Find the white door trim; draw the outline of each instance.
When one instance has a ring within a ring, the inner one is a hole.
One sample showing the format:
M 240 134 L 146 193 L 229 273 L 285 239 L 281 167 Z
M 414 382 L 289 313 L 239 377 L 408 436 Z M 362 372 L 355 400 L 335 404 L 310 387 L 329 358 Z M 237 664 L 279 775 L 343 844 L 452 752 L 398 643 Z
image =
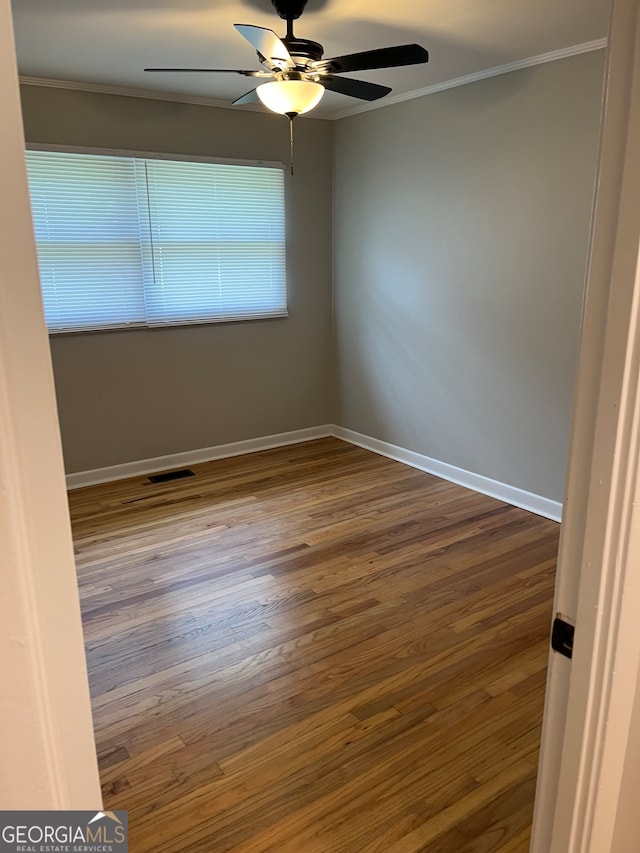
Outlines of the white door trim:
M 635 608 L 640 588 L 640 514 L 638 508 L 638 460 L 640 444 L 640 279 L 637 272 L 640 243 L 640 49 L 637 0 L 614 0 L 598 187 L 581 352 L 563 537 L 558 568 L 557 609 L 576 620 L 575 650 L 571 664 L 552 654 L 531 853 L 607 853 L 611 852 L 640 657 L 640 635 Z
M 0 355 L 0 564 L 3 573 L 0 594 L 0 657 L 3 669 L 0 690 L 0 723 L 4 743 L 0 757 L 0 804 L 3 809 L 99 809 L 101 804 L 78 595 L 48 339 L 43 317 L 24 159 L 24 144 L 9 0 L 0 0 L 0 101 L 3 110 L 0 125 Z

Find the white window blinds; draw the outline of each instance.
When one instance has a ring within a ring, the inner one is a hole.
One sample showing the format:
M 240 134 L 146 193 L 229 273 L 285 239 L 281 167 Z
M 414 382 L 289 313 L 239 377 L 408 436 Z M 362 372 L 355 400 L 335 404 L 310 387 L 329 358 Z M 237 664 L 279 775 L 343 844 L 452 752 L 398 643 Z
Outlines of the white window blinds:
M 243 165 L 38 151 L 29 151 L 27 161 L 45 314 L 50 331 L 60 331 L 236 320 L 286 315 L 284 177 L 282 168 L 259 165 Z

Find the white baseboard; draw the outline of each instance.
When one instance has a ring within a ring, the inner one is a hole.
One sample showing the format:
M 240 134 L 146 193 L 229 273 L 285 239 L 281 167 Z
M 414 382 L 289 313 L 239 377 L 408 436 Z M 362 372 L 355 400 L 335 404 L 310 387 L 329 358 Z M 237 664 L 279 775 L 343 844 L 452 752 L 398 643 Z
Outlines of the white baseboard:
M 144 476 L 152 473 L 312 440 L 332 436 L 460 485 L 555 521 L 561 521 L 562 504 L 526 491 L 465 470 L 429 457 L 339 426 L 327 424 L 268 436 L 199 449 L 81 472 L 68 474 L 66 480 L 68 490 L 104 483 L 136 476 Z
M 307 441 L 334 435 L 334 427 L 330 425 L 322 425 L 268 436 L 188 451 L 91 470 L 68 474 L 66 480 L 68 490 L 139 476 L 213 460 L 225 458 Z
M 348 442 L 429 473 L 448 481 L 465 487 L 560 523 L 562 515 L 562 503 L 555 501 L 474 473 L 383 441 L 335 425 L 332 429 L 332 435 Z

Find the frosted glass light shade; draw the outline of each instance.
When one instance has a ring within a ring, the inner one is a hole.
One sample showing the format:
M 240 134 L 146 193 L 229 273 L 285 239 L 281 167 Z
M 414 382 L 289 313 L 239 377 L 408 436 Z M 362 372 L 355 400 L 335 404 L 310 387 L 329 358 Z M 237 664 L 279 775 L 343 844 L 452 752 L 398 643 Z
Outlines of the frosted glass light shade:
M 261 101 L 266 107 L 274 112 L 285 115 L 290 114 L 298 115 L 310 111 L 320 102 L 325 90 L 321 84 L 305 80 L 277 80 L 257 86 L 256 92 Z

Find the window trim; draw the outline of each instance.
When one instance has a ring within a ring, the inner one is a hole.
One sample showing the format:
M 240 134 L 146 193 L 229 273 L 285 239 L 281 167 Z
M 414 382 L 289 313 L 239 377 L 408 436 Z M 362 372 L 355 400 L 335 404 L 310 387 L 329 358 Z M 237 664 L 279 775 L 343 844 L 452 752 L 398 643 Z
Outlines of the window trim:
M 56 153 L 65 153 L 143 159 L 165 160 L 175 162 L 195 162 L 211 164 L 261 167 L 281 170 L 284 176 L 285 222 L 287 213 L 287 169 L 283 161 L 276 161 L 234 158 L 127 149 L 28 142 L 25 146 L 26 151 L 38 151 Z M 235 323 L 251 323 L 256 321 L 285 319 L 289 316 L 288 305 L 288 293 L 289 289 L 286 260 L 287 252 L 287 243 L 285 238 L 285 265 L 287 304 L 284 310 L 265 315 L 253 317 L 227 317 L 185 320 L 173 320 L 158 324 L 136 323 L 126 323 L 101 326 L 54 330 L 47 328 L 47 332 L 50 337 L 128 331 L 126 330 L 150 331 L 190 326 L 199 326 Z
M 274 161 L 250 159 L 228 158 L 204 155 L 193 155 L 164 152 L 123 149 L 115 149 L 84 146 L 73 146 L 57 144 L 39 143 L 26 143 L 26 150 L 40 151 L 56 153 L 67 153 L 84 154 L 100 156 L 112 156 L 131 157 L 139 159 L 149 159 L 168 160 L 180 162 L 199 162 L 224 165 L 256 166 L 279 169 L 286 173 L 286 167 L 283 161 Z

